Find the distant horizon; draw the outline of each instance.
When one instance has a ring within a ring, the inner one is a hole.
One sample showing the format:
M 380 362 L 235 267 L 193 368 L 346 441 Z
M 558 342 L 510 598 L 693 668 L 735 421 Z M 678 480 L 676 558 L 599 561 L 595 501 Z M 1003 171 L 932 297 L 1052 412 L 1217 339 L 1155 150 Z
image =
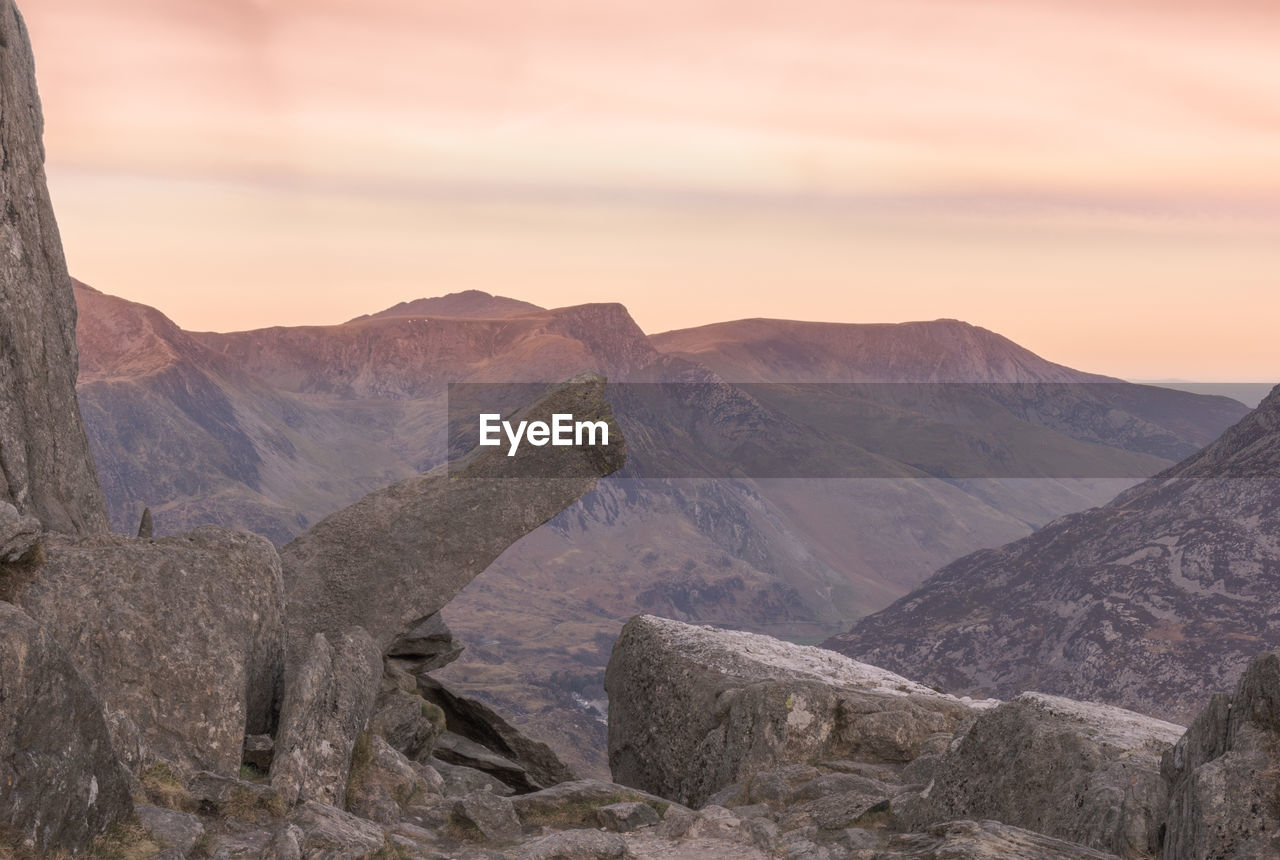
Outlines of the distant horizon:
M 949 317 L 976 321 L 1056 362 L 1125 378 L 1246 378 L 1280 376 L 1271 322 L 1280 316 L 1280 115 L 1274 82 L 1280 80 L 1280 19 L 1254 0 L 1165 4 L 1144 0 L 956 0 L 820 0 L 727 6 L 717 0 L 539 0 L 500 10 L 459 0 L 281 0 L 271 3 L 46 0 L 24 4 L 44 110 L 48 179 L 70 266 L 105 291 L 161 307 L 183 326 L 228 330 L 283 324 L 329 324 L 414 295 L 475 288 L 555 306 L 620 299 L 646 331 L 659 332 L 743 317 L 884 323 Z

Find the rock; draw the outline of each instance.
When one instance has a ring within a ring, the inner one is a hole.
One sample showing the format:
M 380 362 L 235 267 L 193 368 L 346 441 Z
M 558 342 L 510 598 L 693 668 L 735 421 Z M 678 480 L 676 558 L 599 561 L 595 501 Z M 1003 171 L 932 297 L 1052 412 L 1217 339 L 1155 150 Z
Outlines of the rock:
M 1256 657 L 1246 670 L 1233 696 L 1216 695 L 1162 760 L 1162 772 L 1170 790 L 1161 857 L 1170 860 L 1186 857 L 1209 858 L 1253 858 L 1274 857 L 1280 849 L 1280 730 L 1280 651 L 1271 651 Z
M 270 785 L 233 778 L 209 772 L 203 772 L 193 775 L 185 791 L 200 813 L 257 824 L 266 824 L 282 817 L 288 812 L 288 805 L 284 796 L 280 791 Z
M 611 860 L 630 856 L 625 838 L 613 833 L 604 833 L 592 830 L 573 830 L 548 835 L 525 843 L 514 856 L 519 860 Z
M 534 791 L 575 779 L 573 772 L 546 744 L 528 739 L 491 708 L 477 700 L 455 694 L 442 684 L 427 676 L 418 676 L 417 689 L 426 700 L 440 707 L 444 714 L 448 733 L 436 741 L 435 757 L 460 765 L 471 767 L 489 772 L 519 793 Z
M 150 508 L 146 506 L 142 513 L 138 530 L 136 536 L 141 539 L 151 539 L 154 535 L 154 523 Z
M 281 792 L 290 804 L 313 799 L 334 806 L 345 806 L 347 781 L 356 740 L 368 725 L 382 675 L 382 656 L 374 640 L 359 627 L 338 635 L 315 634 L 309 656 L 299 667 L 282 702 L 276 750 L 271 771 L 271 784 Z
M 425 700 L 418 691 L 416 678 L 402 667 L 399 662 L 388 657 L 384 662 L 384 671 L 370 724 L 370 730 L 386 739 L 390 745 L 414 761 L 425 761 L 431 756 L 436 740 L 445 729 L 445 713 L 435 704 Z
M 512 841 L 520 836 L 522 827 L 511 800 L 486 791 L 475 791 L 455 800 L 452 807 L 452 821 L 464 833 L 473 828 L 483 839 L 494 842 Z
M 625 458 L 621 433 L 613 424 L 608 447 L 522 447 L 513 458 L 497 447 L 477 448 L 471 455 L 427 474 L 386 487 L 325 518 L 281 550 L 288 602 L 289 666 L 299 660 L 314 633 L 333 633 L 357 624 L 370 632 L 384 653 L 421 626 L 516 540 L 541 525 L 595 486 L 597 480 L 621 467 Z M 511 420 L 549 420 L 553 413 L 571 413 L 579 420 L 614 420 L 604 396 L 604 377 L 586 374 L 554 387 Z
M 270 735 L 264 734 L 246 735 L 243 747 L 242 758 L 242 763 L 251 767 L 264 774 L 269 772 L 274 755 L 274 740 Z
M 659 815 L 651 805 L 633 800 L 597 807 L 595 813 L 597 821 L 603 829 L 615 832 L 628 832 L 658 824 L 660 820 Z
M 854 758 L 872 762 L 906 762 L 917 756 L 936 733 L 952 731 L 974 711 L 971 705 L 829 651 L 795 645 L 754 634 L 694 626 L 650 616 L 636 616 L 626 624 L 613 649 L 605 679 L 609 698 L 609 757 L 614 779 L 695 806 L 725 786 L 785 765 Z
M 1007 860 L 1012 857 L 1027 860 L 1117 860 L 1114 855 L 994 821 L 977 821 L 962 820 L 934 826 L 926 833 L 916 833 L 892 837 L 885 849 L 873 855 L 876 860 Z
M 439 794 L 439 785 L 430 784 L 425 776 L 426 767 L 412 762 L 377 735 L 366 733 L 361 735 L 355 747 L 348 781 L 346 802 L 348 811 L 367 819 L 390 825 L 400 822 L 408 810 L 419 804 L 430 794 Z
M 529 827 L 547 826 L 561 828 L 586 827 L 596 826 L 595 810 L 603 806 L 628 802 L 640 802 L 651 806 L 659 816 L 667 815 L 671 809 L 683 808 L 660 797 L 620 785 L 599 780 L 587 779 L 563 783 L 537 792 L 517 796 L 512 799 L 513 805 L 522 822 Z
M 140 822 L 163 847 L 175 848 L 184 855 L 189 854 L 205 834 L 205 827 L 197 816 L 185 812 L 146 805 L 137 805 L 134 810 Z
M 273 834 L 264 854 L 264 860 L 302 860 L 302 845 L 305 840 L 305 835 L 301 829 L 293 824 L 284 824 Z
M 903 824 L 912 830 L 962 817 L 988 818 L 1126 857 L 1150 857 L 1158 848 L 1158 828 L 1166 804 L 1166 790 L 1159 773 L 1160 756 L 1180 738 L 1183 728 L 1117 708 L 1028 692 L 981 715 L 960 742 L 938 762 L 931 785 Z
M 290 823 L 298 828 L 302 835 L 300 842 L 301 851 L 304 857 L 346 858 L 359 858 L 366 857 L 382 849 L 387 841 L 382 828 L 372 822 L 366 821 L 332 806 L 313 801 L 307 801 L 297 808 L 290 818 Z
M 132 808 L 128 783 L 116 760 L 99 700 L 72 664 L 53 636 L 17 607 L 0 602 L 0 787 L 0 831 L 14 847 L 25 845 L 39 852 L 83 850 L 92 838 L 128 816 Z M 13 11 L 9 6 L 1 15 L 7 19 Z
M 440 614 L 436 612 L 420 620 L 410 629 L 398 637 L 387 650 L 387 656 L 394 659 L 404 670 L 416 675 L 444 667 L 458 658 L 463 650 L 463 645 L 455 640 Z
M 823 830 L 840 830 L 855 826 L 869 813 L 888 809 L 886 794 L 854 790 L 850 790 L 817 798 L 799 803 L 787 811 L 780 821 L 783 829 L 788 830 L 812 824 Z
M 233 776 L 240 768 L 244 735 L 268 730 L 280 673 L 283 639 L 283 597 L 279 561 L 274 548 L 263 538 L 208 526 L 180 536 L 143 540 L 104 535 L 77 539 L 51 534 L 43 540 L 45 559 L 18 589 L 14 600 L 56 634 L 77 668 L 102 699 L 120 756 L 134 764 L 130 750 L 138 750 L 144 760 L 164 760 L 187 772 L 206 770 Z
M 5 249 L 0 266 L 0 444 L 0 501 L 11 505 L 27 525 L 26 516 L 37 518 L 47 530 L 79 535 L 107 532 L 106 510 L 76 399 L 78 356 L 75 329 L 77 311 L 47 187 L 44 167 L 43 120 L 31 48 L 25 25 L 12 0 L 5 0 L 0 11 L 0 149 L 4 154 L 0 168 L 5 214 L 0 221 L 0 245 Z M 15 536 L 0 530 L 0 550 Z
M 437 758 L 431 758 L 428 764 L 442 776 L 444 796 L 452 797 L 461 796 L 477 790 L 486 790 L 501 796 L 509 796 L 514 794 L 514 790 L 493 776 L 473 768 L 452 765 Z
M 36 545 L 41 532 L 41 523 L 33 516 L 21 514 L 9 501 L 0 500 L 0 565 L 11 564 L 24 559 Z
M 274 832 L 266 830 L 252 830 L 223 835 L 214 838 L 214 846 L 210 856 L 212 860 L 261 860 L 270 855 L 270 851 L 276 844 Z

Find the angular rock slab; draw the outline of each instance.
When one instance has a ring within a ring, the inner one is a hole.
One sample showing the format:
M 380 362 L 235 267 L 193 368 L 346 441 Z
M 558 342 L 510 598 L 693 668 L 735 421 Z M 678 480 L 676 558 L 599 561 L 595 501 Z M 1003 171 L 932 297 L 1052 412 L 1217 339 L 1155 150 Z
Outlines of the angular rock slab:
M 941 694 L 893 674 L 822 649 L 800 646 L 755 634 L 695 626 L 651 616 L 635 616 L 624 627 L 612 651 L 604 683 L 609 694 L 609 761 L 615 781 L 693 806 L 701 805 L 716 791 L 759 772 L 793 764 L 844 758 L 905 763 L 920 753 L 931 736 L 953 731 L 975 711 L 974 704 Z
M 245 734 L 267 731 L 283 660 L 283 590 L 278 556 L 270 543 L 260 537 L 209 526 L 181 535 L 151 541 L 103 535 L 76 539 L 51 534 L 44 539 L 45 560 L 19 589 L 14 600 L 55 634 L 81 673 L 102 699 L 120 757 L 135 767 L 139 749 L 143 759 L 162 759 L 186 771 L 208 770 L 226 775 L 238 774 Z
M 1025 693 L 981 715 L 939 763 L 922 798 L 904 814 L 904 824 L 911 830 L 959 818 L 992 819 L 1129 858 L 1150 857 L 1156 852 L 1167 792 L 1160 775 L 1160 758 L 1184 733 L 1181 727 L 1123 709 L 1035 693 Z
M 51 634 L 17 607 L 0 602 L 0 845 L 26 846 L 41 853 L 58 849 L 75 852 L 84 849 L 93 837 L 132 813 L 128 782 L 115 757 L 100 703 Z
M 310 800 L 341 808 L 346 805 L 346 788 L 357 739 L 367 727 L 382 679 L 383 664 L 380 650 L 369 634 L 358 627 L 333 637 L 316 633 L 310 654 L 291 681 L 283 701 L 270 776 L 272 786 L 280 791 L 289 805 Z
M 915 833 L 894 837 L 884 851 L 874 854 L 876 860 L 1008 860 L 1013 857 L 1022 860 L 1117 860 L 1115 855 L 990 820 L 979 821 L 961 820 L 935 826 L 926 833 Z
M 500 447 L 480 447 L 463 460 L 371 493 L 358 502 L 323 519 L 281 550 L 288 599 L 289 667 L 301 659 L 310 637 L 319 632 L 334 633 L 355 625 L 368 630 L 383 651 L 402 650 L 420 627 L 515 541 L 547 521 L 594 487 L 598 479 L 622 467 L 625 457 L 624 443 L 604 395 L 605 379 L 597 374 L 586 374 L 550 388 L 543 397 L 508 420 L 550 421 L 554 413 L 570 413 L 577 419 L 609 422 L 611 444 L 605 447 L 522 447 L 512 458 Z
M 1259 858 L 1280 856 L 1280 649 L 1260 655 L 1249 665 L 1232 697 L 1219 694 L 1212 699 L 1173 748 L 1163 757 L 1162 772 L 1170 788 L 1161 858 L 1171 860 L 1187 857 L 1220 858 Z
M 4 212 L 0 220 L 0 382 L 0 501 L 9 501 L 20 514 L 36 517 L 47 529 L 72 534 L 105 533 L 108 529 L 105 505 L 80 414 L 75 389 L 78 367 L 78 350 L 75 336 L 76 306 L 47 187 L 44 165 L 43 118 L 36 84 L 31 46 L 25 26 L 13 0 L 0 1 L 0 182 Z

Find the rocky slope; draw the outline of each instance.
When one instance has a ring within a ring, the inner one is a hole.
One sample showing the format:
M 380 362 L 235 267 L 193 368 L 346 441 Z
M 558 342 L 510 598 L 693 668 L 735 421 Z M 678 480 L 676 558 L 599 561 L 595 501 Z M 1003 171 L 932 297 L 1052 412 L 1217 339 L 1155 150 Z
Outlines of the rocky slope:
M 1005 696 L 1027 688 L 1118 704 L 1138 711 L 1185 721 L 1200 710 L 1210 693 L 1232 686 L 1256 650 L 1280 644 L 1280 618 L 1272 600 L 1280 578 L 1280 392 L 1276 390 L 1254 411 L 1203 451 L 1124 493 L 1104 506 L 1055 521 L 1031 536 L 998 549 L 980 551 L 948 565 L 916 591 L 827 643 L 832 648 L 912 675 L 949 690 Z

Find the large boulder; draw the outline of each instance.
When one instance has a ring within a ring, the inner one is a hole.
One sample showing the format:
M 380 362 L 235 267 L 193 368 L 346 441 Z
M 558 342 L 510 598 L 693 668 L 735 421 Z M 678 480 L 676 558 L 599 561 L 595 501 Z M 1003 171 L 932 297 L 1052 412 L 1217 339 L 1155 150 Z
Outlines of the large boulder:
M 35 516 L 47 529 L 74 534 L 103 533 L 108 529 L 105 505 L 82 423 L 75 390 L 79 358 L 75 336 L 76 306 L 47 187 L 44 169 L 43 122 L 30 43 L 24 23 L 12 0 L 0 0 L 0 188 L 5 212 L 0 220 L 0 359 L 0 502 L 9 502 L 20 515 Z M 11 537 L 0 531 L 0 547 Z
M 983 714 L 937 765 L 927 791 L 903 816 L 906 826 L 915 829 L 960 818 L 992 819 L 1129 858 L 1150 857 L 1156 852 L 1167 793 L 1160 775 L 1161 756 L 1183 735 L 1182 727 L 1118 708 L 1034 693 L 1025 693 Z
M 238 772 L 245 734 L 268 731 L 282 663 L 283 633 L 283 592 L 278 556 L 266 539 L 210 526 L 167 539 L 145 540 L 103 535 L 76 539 L 50 534 L 43 541 L 45 559 L 16 585 L 12 599 L 53 632 L 103 702 L 119 755 L 131 765 L 160 758 L 185 771 L 205 770 L 230 775 Z
M 604 683 L 609 694 L 609 758 L 614 780 L 690 805 L 700 805 L 721 788 L 786 764 L 845 759 L 899 763 L 916 758 L 940 735 L 947 736 L 974 713 L 974 705 L 826 650 L 789 644 L 761 635 L 696 626 L 650 616 L 635 616 L 624 626 L 611 655 Z
M 366 631 L 355 628 L 331 637 L 318 633 L 313 637 L 311 652 L 291 680 L 281 706 L 280 721 L 270 775 L 272 786 L 279 790 L 290 805 L 311 800 L 341 808 L 346 805 L 346 788 L 356 742 L 367 727 L 379 689 L 383 666 L 380 650 Z
M 62 850 L 76 852 L 86 847 L 93 837 L 132 813 L 128 782 L 114 755 L 101 704 L 49 632 L 16 606 L 0 602 L 0 845 L 23 846 L 41 853 Z
M 610 422 L 609 446 L 523 447 L 511 458 L 502 447 L 478 447 L 468 456 L 420 476 L 385 487 L 322 520 L 281 550 L 288 599 L 289 667 L 297 663 L 314 633 L 335 633 L 357 624 L 370 632 L 384 653 L 409 651 L 429 619 L 516 540 L 548 520 L 594 487 L 598 479 L 622 467 L 625 456 L 623 441 L 604 396 L 605 379 L 597 374 L 586 374 L 547 389 L 546 394 L 508 420 L 550 421 L 554 413 L 570 413 L 577 419 Z
M 902 835 L 892 838 L 885 850 L 874 853 L 875 860 L 1008 860 L 1013 857 L 1028 860 L 1115 860 L 1115 855 L 990 820 L 981 821 L 961 820 L 933 826 L 927 832 Z
M 1169 860 L 1192 857 L 1214 860 L 1221 858 L 1267 858 L 1280 856 L 1280 649 L 1257 656 L 1244 673 L 1233 697 L 1219 694 L 1211 700 L 1174 747 L 1164 755 L 1163 772 L 1169 786 L 1168 810 L 1161 856 Z

